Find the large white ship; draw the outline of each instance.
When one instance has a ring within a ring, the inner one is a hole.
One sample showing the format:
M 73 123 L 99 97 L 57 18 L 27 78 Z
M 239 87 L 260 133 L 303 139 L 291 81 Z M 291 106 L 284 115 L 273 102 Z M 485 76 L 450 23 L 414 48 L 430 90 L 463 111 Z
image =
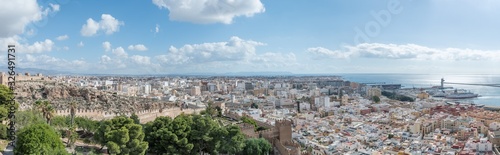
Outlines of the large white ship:
M 447 99 L 462 99 L 475 98 L 479 96 L 478 94 L 475 94 L 462 89 L 458 90 L 458 89 L 451 90 L 446 88 L 454 88 L 452 87 L 444 87 L 444 79 L 441 79 L 441 86 L 432 87 L 435 89 L 428 91 L 428 92 L 431 96 L 436 97 L 443 97 Z
M 473 98 L 478 97 L 478 94 L 476 94 L 469 92 L 459 92 L 456 90 L 455 89 L 454 93 L 449 94 L 445 95 L 445 98 L 450 99 L 462 99 Z

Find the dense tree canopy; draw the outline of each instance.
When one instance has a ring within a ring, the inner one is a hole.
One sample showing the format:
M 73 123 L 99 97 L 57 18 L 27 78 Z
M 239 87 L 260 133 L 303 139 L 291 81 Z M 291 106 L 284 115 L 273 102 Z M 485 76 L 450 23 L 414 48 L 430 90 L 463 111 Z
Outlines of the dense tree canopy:
M 221 152 L 225 153 L 234 154 L 240 153 L 243 149 L 245 145 L 245 137 L 238 126 L 232 125 L 230 125 L 226 127 L 221 129 L 224 129 L 225 133 L 220 136 L 222 138 L 221 143 L 222 143 Z
M 109 153 L 113 154 L 126 155 L 144 155 L 148 147 L 148 143 L 143 141 L 145 136 L 142 130 L 142 126 L 134 123 L 132 119 L 124 116 L 120 116 L 114 118 L 110 120 L 106 120 L 101 122 L 98 130 L 95 136 L 97 142 L 98 142 L 103 146 L 107 146 Z
M 218 139 L 214 139 L 215 134 L 214 136 L 213 132 L 218 128 L 219 128 L 219 125 L 209 117 L 204 117 L 200 115 L 191 115 L 190 118 L 192 121 L 191 128 L 191 132 L 189 132 L 189 141 L 193 143 L 194 145 L 194 149 L 199 152 L 203 151 L 214 154 L 219 150 L 217 150 L 219 142 Z
M 194 145 L 188 141 L 188 136 L 191 128 L 188 116 L 184 115 L 180 115 L 173 119 L 166 117 L 162 116 L 157 118 L 152 122 L 147 123 L 145 126 L 146 139 L 149 143 L 149 151 L 153 153 L 160 154 L 164 153 L 169 154 L 190 154 L 191 150 L 193 149 Z
M 244 123 L 246 123 L 254 125 L 255 129 L 259 128 L 258 127 L 257 123 L 256 122 L 256 121 L 249 117 L 245 116 L 243 116 L 242 118 L 241 116 L 241 121 Z
M 268 155 L 272 148 L 271 144 L 266 140 L 262 138 L 251 138 L 245 140 L 245 146 L 242 153 L 244 155 Z
M 54 129 L 47 124 L 42 123 L 40 124 L 34 124 L 27 126 L 19 131 L 17 140 L 15 146 L 14 153 L 21 155 L 30 154 L 53 155 L 59 155 L 68 154 L 65 149 L 64 145 L 59 136 Z
M 140 121 L 139 116 L 134 113 L 129 117 L 134 121 L 135 124 L 140 124 Z
M 40 113 L 36 111 L 30 110 L 26 110 L 28 111 L 20 111 L 16 112 L 14 120 L 16 123 L 15 125 L 16 129 L 19 129 L 32 124 L 37 124 L 44 123 L 46 122 Z
M 225 153 L 235 154 L 239 153 L 243 150 L 245 138 L 238 126 L 232 126 L 222 127 L 215 121 L 208 116 L 196 115 L 183 115 L 185 114 L 177 116 L 174 120 L 169 117 L 159 117 L 152 122 L 147 123 L 145 126 L 146 139 L 149 143 L 149 150 L 151 153 L 162 154 L 199 154 L 203 152 L 212 154 Z
M 8 118 L 9 110 L 10 106 L 11 106 L 9 101 L 14 98 L 14 96 L 11 90 L 6 86 L 2 84 L 0 84 L 0 120 L 5 120 Z M 14 105 L 14 110 L 16 110 L 17 111 L 19 104 L 16 102 Z

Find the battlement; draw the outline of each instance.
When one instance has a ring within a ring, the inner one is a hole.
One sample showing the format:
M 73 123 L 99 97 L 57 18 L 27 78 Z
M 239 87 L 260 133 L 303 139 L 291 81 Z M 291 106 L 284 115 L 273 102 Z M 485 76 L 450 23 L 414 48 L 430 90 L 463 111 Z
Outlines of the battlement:
M 284 119 L 282 120 L 276 120 L 275 122 L 275 126 L 279 127 L 284 126 L 290 126 L 291 127 L 292 122 L 289 120 Z
M 302 154 L 300 150 L 300 145 L 291 141 L 280 142 L 280 140 L 276 139 L 274 141 L 275 146 L 281 154 L 294 155 L 300 155 Z
M 188 113 L 193 113 L 194 110 L 187 110 L 181 111 L 179 107 L 178 109 L 176 106 L 176 108 L 172 108 L 166 109 L 156 108 L 147 110 L 143 110 L 135 111 L 135 114 L 138 115 L 141 122 L 142 123 L 154 120 L 156 117 L 163 116 L 168 116 L 172 118 L 173 118 L 181 113 L 185 112 Z M 115 112 L 105 111 L 101 109 L 98 110 L 94 109 L 76 109 L 75 112 L 75 116 L 80 117 L 85 117 L 90 118 L 94 120 L 101 120 L 110 119 L 114 117 L 124 115 L 130 117 L 134 112 Z M 55 115 L 62 116 L 67 116 L 71 115 L 71 113 L 69 109 L 65 109 L 63 110 L 57 110 L 55 111 Z
M 47 78 L 43 76 L 41 75 L 43 74 L 39 73 L 35 75 L 30 75 L 30 73 L 20 74 L 22 73 L 16 73 L 18 74 L 14 75 L 16 81 L 32 81 L 43 80 L 47 80 Z M 1 72 L 0 74 L 0 78 L 1 84 L 6 85 L 8 84 L 8 80 L 9 74 L 4 73 L 6 72 Z

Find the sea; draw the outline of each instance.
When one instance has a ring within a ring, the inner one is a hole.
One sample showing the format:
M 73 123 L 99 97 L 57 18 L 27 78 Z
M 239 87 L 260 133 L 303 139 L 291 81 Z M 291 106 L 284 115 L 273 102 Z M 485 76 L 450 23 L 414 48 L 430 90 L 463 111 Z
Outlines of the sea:
M 453 89 L 464 89 L 476 94 L 479 94 L 480 96 L 476 98 L 463 100 L 467 102 L 472 102 L 476 104 L 482 104 L 489 106 L 500 107 L 500 87 L 482 86 L 474 85 L 452 84 L 448 84 L 445 82 L 456 83 L 479 84 L 496 84 L 500 86 L 500 75 L 476 74 L 338 74 L 345 80 L 362 83 L 376 83 L 397 84 L 401 84 L 403 88 L 428 88 L 434 86 L 440 86 L 442 77 L 445 81 L 444 87 L 453 87 Z

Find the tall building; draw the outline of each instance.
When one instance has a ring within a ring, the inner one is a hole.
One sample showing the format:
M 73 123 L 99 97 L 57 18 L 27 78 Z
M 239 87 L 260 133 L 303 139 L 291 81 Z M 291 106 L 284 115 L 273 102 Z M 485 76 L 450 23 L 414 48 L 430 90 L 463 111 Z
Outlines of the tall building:
M 151 85 L 147 84 L 145 85 L 144 86 L 144 93 L 146 94 L 150 94 L 151 92 Z
M 254 88 L 253 84 L 250 82 L 246 82 L 245 85 L 245 90 L 253 90 Z
M 191 96 L 197 96 L 201 95 L 201 90 L 199 86 L 195 86 L 191 88 L 191 94 L 190 92 Z
M 381 89 L 374 87 L 370 88 L 368 88 L 367 91 L 367 97 L 371 98 L 372 96 L 376 96 L 380 97 L 381 95 Z

